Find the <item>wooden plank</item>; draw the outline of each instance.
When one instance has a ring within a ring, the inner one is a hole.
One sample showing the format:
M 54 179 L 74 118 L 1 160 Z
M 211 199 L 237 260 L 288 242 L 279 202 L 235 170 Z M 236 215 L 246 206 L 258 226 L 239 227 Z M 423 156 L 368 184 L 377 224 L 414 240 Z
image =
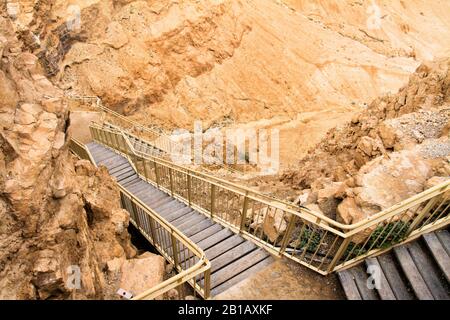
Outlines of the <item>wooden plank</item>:
M 126 187 L 130 186 L 135 183 L 142 181 L 137 175 L 134 175 L 124 180 L 120 181 L 118 181 L 122 186 L 126 188 Z
M 116 180 L 120 183 L 122 181 L 124 181 L 131 177 L 136 177 L 137 179 L 137 176 L 134 170 L 127 170 L 129 171 L 125 172 L 118 176 L 114 176 Z
M 158 211 L 161 216 L 165 218 L 167 216 L 168 216 L 173 213 L 177 211 L 186 207 L 186 205 L 182 204 L 178 202 L 179 203 L 175 203 L 169 207 L 164 209 L 165 210 L 159 211 Z
M 110 175 L 115 177 L 117 178 L 125 174 L 132 173 L 130 172 L 135 173 L 133 168 L 131 166 L 127 166 L 118 171 L 114 172 L 114 173 L 109 170 L 108 170 Z
M 183 232 L 185 230 L 196 224 L 201 222 L 202 221 L 206 220 L 208 219 L 204 216 L 197 213 L 194 213 L 196 214 L 192 217 L 183 221 L 182 223 L 176 223 L 176 227 L 181 231 Z
M 144 182 L 147 186 L 146 192 L 145 193 L 141 193 L 138 191 L 135 192 L 136 196 L 145 196 L 149 195 L 155 199 L 161 199 L 168 196 L 167 194 L 158 190 L 154 188 L 150 185 Z
M 199 247 L 203 250 L 206 250 L 234 235 L 234 233 L 230 230 L 225 228 L 215 233 L 210 235 L 210 236 L 205 238 L 200 241 L 196 242 Z M 191 241 L 192 239 L 195 243 L 195 238 L 191 236 Z
M 170 214 L 167 215 L 163 218 L 167 221 L 170 222 L 179 218 L 193 211 L 192 208 L 188 207 L 186 207 L 175 211 Z
M 223 228 L 222 226 L 218 224 L 214 224 L 214 225 L 199 233 L 194 235 L 191 237 L 190 238 L 193 242 L 198 244 L 202 241 L 224 229 Z
M 211 274 L 211 289 L 212 289 L 223 283 L 249 268 L 253 266 L 259 262 L 267 258 L 270 255 L 263 249 L 259 248 L 244 256 L 240 259 L 215 272 Z M 204 281 L 200 281 L 202 285 Z
M 450 298 L 440 279 L 440 269 L 432 263 L 432 258 L 427 255 L 420 245 L 419 242 L 415 241 L 407 245 L 409 252 L 429 290 L 430 290 L 433 296 L 437 300 L 446 300 L 450 299 Z
M 450 282 L 450 257 L 445 248 L 435 233 L 432 233 L 423 235 L 424 242 L 427 246 L 440 269 L 446 278 L 447 281 Z
M 196 244 L 204 251 L 205 251 L 210 248 L 230 237 L 234 235 L 231 231 L 227 229 L 224 229 L 220 230 L 219 228 L 219 231 L 207 238 L 206 238 Z M 197 260 L 196 258 L 192 258 L 193 254 L 188 254 L 184 256 L 187 258 L 183 261 L 183 262 L 188 259 L 191 258 L 189 264 L 190 265 L 194 265 Z M 220 227 L 220 226 L 216 224 L 215 227 Z M 215 229 L 213 228 L 209 228 L 205 230 L 211 229 Z M 191 240 L 193 239 L 192 237 Z
M 142 182 L 146 183 L 141 179 L 137 179 L 134 181 L 129 183 L 123 184 L 121 184 L 123 187 L 127 189 L 132 187 L 139 183 L 140 184 Z
M 432 294 L 428 288 L 412 258 L 410 255 L 406 246 L 402 246 L 394 248 L 394 252 L 399 262 L 415 293 L 417 298 L 421 300 L 433 300 L 434 298 Z
M 242 281 L 249 278 L 258 272 L 262 270 L 273 263 L 274 259 L 269 256 L 268 257 L 259 262 L 246 270 L 240 273 L 234 277 L 223 283 L 212 290 L 211 289 L 211 294 L 213 297 L 223 292 L 236 285 Z
M 148 188 L 148 183 L 147 185 L 144 181 L 140 181 L 139 183 L 133 185 L 126 188 L 129 192 L 130 192 L 137 195 L 138 191 L 139 193 L 140 191 Z
M 176 227 L 178 223 L 179 224 L 182 223 L 188 219 L 195 216 L 199 216 L 197 215 L 199 214 L 193 211 L 180 217 L 172 221 L 171 222 L 172 225 Z
M 191 227 L 184 230 L 183 229 L 183 234 L 187 236 L 188 237 L 190 237 L 208 228 L 214 224 L 214 223 L 209 220 L 210 219 L 205 219 L 205 220 L 198 223 Z
M 152 190 L 143 190 L 138 197 L 141 201 L 145 203 L 148 207 L 152 208 L 155 212 L 160 212 L 151 204 L 157 202 L 171 203 L 175 200 L 173 198 L 166 196 L 168 195 L 158 196 L 154 196 Z
M 354 277 L 356 285 L 363 300 L 379 300 L 375 288 L 371 289 L 368 286 L 368 276 L 364 269 L 363 265 L 358 265 L 350 269 Z
M 160 206 L 154 209 L 162 215 L 163 215 L 169 211 L 174 209 L 175 207 L 178 211 L 178 209 L 186 206 L 185 204 L 173 198 L 170 199 L 173 199 L 173 202 L 163 204 Z
M 435 233 L 438 238 L 445 249 L 448 255 L 450 255 L 450 233 L 446 230 L 440 230 L 442 231 L 438 231 Z
M 235 235 L 221 242 L 209 249 L 205 251 L 205 254 L 208 259 L 211 260 L 223 253 L 229 250 L 245 241 L 243 238 L 238 235 Z
M 155 199 L 158 197 L 163 198 L 161 197 L 165 195 L 163 193 L 162 196 L 159 192 L 155 192 L 154 188 L 153 188 L 147 184 L 148 183 L 143 182 L 144 188 L 139 188 L 134 190 L 133 194 L 140 199 L 142 200 L 140 201 L 144 201 L 144 198 L 150 196 L 154 198 Z
M 217 257 L 211 260 L 211 273 L 212 273 L 239 259 L 257 248 L 258 247 L 249 241 L 246 241 L 241 244 L 237 246 Z
M 352 273 L 348 270 L 344 270 L 339 272 L 338 273 L 338 277 L 339 279 L 345 294 L 348 300 L 362 300 L 362 298 L 360 294 Z
M 115 163 L 108 171 L 112 174 L 115 174 L 120 171 L 126 168 L 132 168 L 128 162 L 124 162 L 124 163 L 116 165 Z
M 140 180 L 136 173 L 133 171 L 130 173 L 124 174 L 116 178 L 117 181 L 121 184 L 125 184 L 130 182 L 131 181 L 139 179 Z
M 365 260 L 367 268 L 373 267 L 371 268 L 376 268 L 376 270 L 379 270 L 379 277 L 380 275 L 379 284 L 380 284 L 379 288 L 376 288 L 381 299 L 384 300 L 396 300 L 396 297 L 386 277 L 380 264 L 376 258 L 369 258 Z
M 158 207 L 163 204 L 168 203 L 175 200 L 175 199 L 167 195 L 165 196 L 167 197 L 161 197 L 163 198 L 156 199 L 153 201 L 147 200 L 146 204 L 152 208 L 153 210 L 157 210 L 157 206 Z
M 394 293 L 396 299 L 401 300 L 410 300 L 415 299 L 413 295 L 408 289 L 403 280 L 399 271 L 396 266 L 392 256 L 389 252 L 376 258 L 378 261 L 382 269 L 385 276 L 389 283 L 390 287 Z

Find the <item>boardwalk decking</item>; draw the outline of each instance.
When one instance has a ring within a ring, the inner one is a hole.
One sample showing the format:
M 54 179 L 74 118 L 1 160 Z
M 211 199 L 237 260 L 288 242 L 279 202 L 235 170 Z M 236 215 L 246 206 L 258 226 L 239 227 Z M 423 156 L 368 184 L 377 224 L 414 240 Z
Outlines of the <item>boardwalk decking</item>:
M 153 186 L 140 178 L 126 158 L 99 144 L 92 142 L 86 145 L 97 165 L 102 165 L 106 167 L 111 175 L 116 178 L 117 182 L 138 198 L 188 237 L 202 249 L 211 263 L 211 297 L 219 294 L 273 262 L 273 258 L 264 250 L 259 248 L 252 243 L 211 220 L 204 215 L 196 211 L 185 204 Z
M 425 300 L 450 300 L 450 233 L 446 230 L 441 230 L 433 233 L 426 234 L 416 241 L 394 248 L 393 252 L 389 252 L 377 257 L 366 259 L 365 263 L 343 271 L 337 272 L 347 298 L 351 300 L 410 300 L 414 299 Z M 372 266 L 379 270 L 380 280 L 378 288 L 370 289 L 367 285 L 370 275 L 365 271 Z

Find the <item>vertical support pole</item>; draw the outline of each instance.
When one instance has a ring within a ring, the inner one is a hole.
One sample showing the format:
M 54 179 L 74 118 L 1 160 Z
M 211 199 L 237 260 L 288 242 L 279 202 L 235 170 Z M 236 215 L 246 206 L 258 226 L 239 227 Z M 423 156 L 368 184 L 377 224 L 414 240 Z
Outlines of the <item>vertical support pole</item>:
M 442 195 L 438 195 L 431 199 L 430 199 L 423 209 L 421 211 L 414 220 L 409 227 L 405 237 L 407 237 L 417 228 L 427 215 L 433 208 L 438 202 L 442 197 L 440 196 Z
M 215 205 L 216 193 L 216 186 L 215 184 L 211 184 L 211 204 L 210 208 L 211 218 L 212 220 L 214 216 Z
M 284 236 L 281 243 L 280 251 L 280 255 L 282 255 L 285 251 L 289 242 L 290 237 L 291 239 L 291 234 L 293 229 L 295 225 L 296 219 L 297 221 L 297 216 L 293 214 L 291 214 L 291 218 L 287 228 Z
M 329 266 L 328 265 L 327 273 L 331 273 L 334 269 L 341 258 L 345 252 L 349 245 L 351 241 L 352 237 L 348 237 L 350 238 L 345 238 L 338 250 L 335 256 Z
M 190 207 L 191 205 L 192 198 L 191 193 L 191 177 L 189 171 L 187 173 L 187 180 L 188 196 L 188 201 Z
M 173 188 L 174 190 L 173 181 L 173 175 L 172 168 L 169 168 L 169 172 L 170 186 L 171 195 L 173 198 L 174 194 L 174 192 Z
M 239 230 L 241 234 L 244 231 L 246 219 L 247 218 L 248 200 L 249 202 L 248 196 L 248 192 L 246 192 L 244 199 L 242 213 L 240 224 L 240 228 Z
M 177 241 L 172 230 L 171 238 L 172 246 L 172 250 L 174 262 L 174 267 L 176 271 L 179 264 L 178 257 L 178 251 L 177 247 L 176 242 Z
M 210 277 L 211 275 L 211 271 L 209 268 L 206 272 L 205 270 L 204 281 L 204 298 L 205 300 L 209 299 L 210 295 L 210 289 L 211 281 Z
M 157 232 L 156 232 L 154 220 L 151 216 L 150 223 L 150 229 L 152 234 L 153 244 L 156 248 L 156 244 L 158 244 Z
M 146 165 L 147 160 L 144 158 L 142 160 L 144 172 L 144 175 L 147 182 L 148 180 L 148 174 L 147 170 Z
M 158 189 L 159 187 L 159 173 L 158 175 L 157 165 L 155 160 L 153 160 L 154 167 L 155 173 L 155 178 Z

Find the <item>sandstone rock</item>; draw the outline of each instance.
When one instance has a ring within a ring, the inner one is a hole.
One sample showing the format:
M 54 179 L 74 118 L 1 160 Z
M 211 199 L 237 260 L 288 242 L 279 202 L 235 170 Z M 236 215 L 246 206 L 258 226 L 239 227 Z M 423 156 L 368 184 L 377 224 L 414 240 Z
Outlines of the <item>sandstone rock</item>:
M 330 218 L 334 219 L 336 215 L 336 210 L 338 203 L 337 198 L 341 196 L 344 183 L 340 182 L 335 182 L 318 191 L 318 198 L 317 203 L 323 213 Z
M 277 210 L 273 208 L 268 209 L 261 209 L 265 212 L 263 214 L 265 218 L 263 225 L 264 234 L 268 237 L 271 242 L 276 242 L 274 241 L 280 240 L 287 228 L 287 223 L 285 219 L 285 214 L 281 210 Z
M 351 224 L 356 223 L 362 220 L 366 217 L 362 210 L 359 208 L 354 198 L 346 198 L 338 205 L 337 210 L 337 221 L 343 223 L 347 224 Z
M 130 292 L 135 296 L 155 286 L 164 280 L 165 268 L 165 259 L 158 255 L 148 255 L 146 252 L 146 258 L 141 258 L 128 260 L 123 263 L 121 267 L 121 271 L 120 288 Z
M 360 191 L 356 199 L 358 204 L 366 215 L 371 215 L 381 210 L 386 209 L 403 200 L 423 191 L 426 182 L 431 174 L 431 168 L 428 163 L 413 152 L 406 151 L 391 154 L 390 159 L 377 158 L 362 168 L 357 178 L 357 183 L 360 187 Z
M 446 177 L 434 176 L 427 180 L 425 185 L 425 189 L 429 189 L 433 187 L 441 184 L 448 181 L 450 178 L 450 177 Z

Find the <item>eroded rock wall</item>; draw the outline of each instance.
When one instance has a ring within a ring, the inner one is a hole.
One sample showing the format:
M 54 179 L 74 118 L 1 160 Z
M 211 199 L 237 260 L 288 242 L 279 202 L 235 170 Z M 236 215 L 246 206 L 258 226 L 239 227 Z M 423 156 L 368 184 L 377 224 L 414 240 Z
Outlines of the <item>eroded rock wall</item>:
M 129 215 L 120 207 L 117 187 L 104 168 L 97 169 L 85 161 L 79 161 L 68 152 L 68 141 L 69 113 L 61 92 L 46 78 L 36 56 L 23 50 L 23 43 L 17 39 L 15 27 L 8 18 L 0 17 L 0 196 L 0 299 L 67 299 L 108 298 L 114 293 L 107 290 L 105 273 L 107 261 L 115 258 L 123 260 L 133 257 L 136 253 L 130 242 L 130 237 L 127 231 Z M 75 277 L 79 269 L 81 287 L 77 289 Z

